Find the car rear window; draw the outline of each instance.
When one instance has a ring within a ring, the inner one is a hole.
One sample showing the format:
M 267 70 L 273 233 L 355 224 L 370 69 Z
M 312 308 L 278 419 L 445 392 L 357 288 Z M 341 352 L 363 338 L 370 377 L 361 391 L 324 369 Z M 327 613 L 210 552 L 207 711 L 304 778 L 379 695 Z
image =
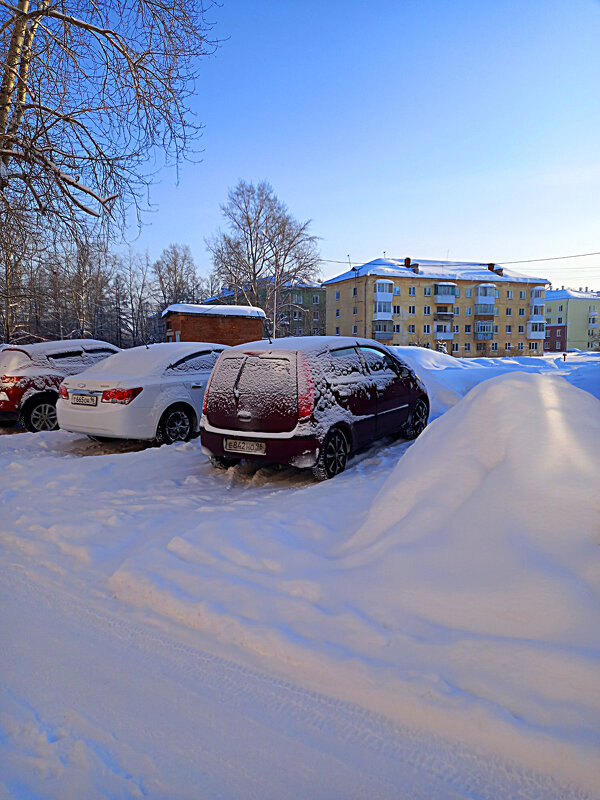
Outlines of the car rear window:
M 212 370 L 222 350 L 205 350 L 200 352 L 191 354 L 182 358 L 171 365 L 167 368 L 175 373 L 188 373 L 198 371 Z
M 14 349 L 7 349 L 0 352 L 0 375 L 7 373 L 13 372 L 18 369 L 27 367 L 31 365 L 32 361 L 29 355 L 25 351 Z

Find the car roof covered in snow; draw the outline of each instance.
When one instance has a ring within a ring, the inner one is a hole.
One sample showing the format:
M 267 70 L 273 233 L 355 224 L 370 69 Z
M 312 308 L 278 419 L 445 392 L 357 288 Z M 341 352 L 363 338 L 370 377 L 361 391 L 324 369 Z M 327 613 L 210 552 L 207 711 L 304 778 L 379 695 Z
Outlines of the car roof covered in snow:
M 32 344 L 14 345 L 6 345 L 5 350 L 17 350 L 27 353 L 34 360 L 39 356 L 45 356 L 52 353 L 67 352 L 82 349 L 86 350 L 95 349 L 99 347 L 106 347 L 114 349 L 115 353 L 119 351 L 118 347 L 104 341 L 92 339 L 70 339 L 68 340 L 63 340 L 40 342 Z
M 227 345 L 205 342 L 169 342 L 144 345 L 124 350 L 92 366 L 85 371 L 85 375 L 90 377 L 107 375 L 111 378 L 160 374 L 171 364 L 187 356 L 207 351 L 228 349 Z
M 344 347 L 353 347 L 357 345 L 364 345 L 381 347 L 385 350 L 388 350 L 387 346 L 375 340 L 355 337 L 333 336 L 308 336 L 304 337 L 287 337 L 273 340 L 270 344 L 269 340 L 263 340 L 241 344 L 230 349 L 237 350 L 270 351 L 274 350 L 287 351 L 301 351 L 308 352 L 323 351 L 327 349 L 338 349 Z
M 215 305 L 207 305 L 178 303 L 168 306 L 162 313 L 163 317 L 170 313 L 176 313 L 196 315 L 238 316 L 247 316 L 264 318 L 265 316 L 263 309 L 251 306 Z

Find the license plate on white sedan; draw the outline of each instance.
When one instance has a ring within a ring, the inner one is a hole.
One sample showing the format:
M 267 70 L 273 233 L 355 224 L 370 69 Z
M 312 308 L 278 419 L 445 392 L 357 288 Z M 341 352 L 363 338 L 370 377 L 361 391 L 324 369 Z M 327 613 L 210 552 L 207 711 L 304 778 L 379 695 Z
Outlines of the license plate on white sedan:
M 266 445 L 264 442 L 233 439 L 225 439 L 224 444 L 224 449 L 229 452 L 265 455 L 266 453 Z
M 71 404 L 74 404 L 90 406 L 96 406 L 98 398 L 94 395 L 72 394 L 71 397 Z

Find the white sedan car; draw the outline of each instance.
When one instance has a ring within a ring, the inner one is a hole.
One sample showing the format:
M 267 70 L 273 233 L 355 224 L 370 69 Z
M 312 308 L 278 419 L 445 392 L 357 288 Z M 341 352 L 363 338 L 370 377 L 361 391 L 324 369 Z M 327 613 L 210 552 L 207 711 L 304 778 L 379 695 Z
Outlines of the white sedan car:
M 128 349 L 108 358 L 75 376 L 66 378 L 60 386 L 57 412 L 59 427 L 71 432 L 83 433 L 95 438 L 109 438 L 153 440 L 170 444 L 176 441 L 186 441 L 199 431 L 204 391 L 219 354 L 228 347 L 220 344 L 197 342 L 162 343 Z

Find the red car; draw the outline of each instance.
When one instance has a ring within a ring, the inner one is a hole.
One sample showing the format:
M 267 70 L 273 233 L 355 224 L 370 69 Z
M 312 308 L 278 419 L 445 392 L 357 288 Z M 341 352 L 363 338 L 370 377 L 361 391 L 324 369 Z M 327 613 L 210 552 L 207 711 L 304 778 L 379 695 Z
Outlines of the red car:
M 237 346 L 222 353 L 213 370 L 205 395 L 200 431 L 202 448 L 215 466 L 231 466 L 242 458 L 312 469 L 318 480 L 330 478 L 344 470 L 349 454 L 383 436 L 400 434 L 406 438 L 417 437 L 426 426 L 429 413 L 429 401 L 425 387 L 411 369 L 390 350 L 373 340 L 337 337 L 303 337 L 277 340 L 271 344 L 263 341 Z
M 9 345 L 0 350 L 0 425 L 13 424 L 21 420 L 28 431 L 55 430 L 58 426 L 56 412 L 59 385 L 65 377 L 79 373 L 101 360 L 118 352 L 119 348 L 99 340 L 86 339 L 47 342 L 18 346 Z

